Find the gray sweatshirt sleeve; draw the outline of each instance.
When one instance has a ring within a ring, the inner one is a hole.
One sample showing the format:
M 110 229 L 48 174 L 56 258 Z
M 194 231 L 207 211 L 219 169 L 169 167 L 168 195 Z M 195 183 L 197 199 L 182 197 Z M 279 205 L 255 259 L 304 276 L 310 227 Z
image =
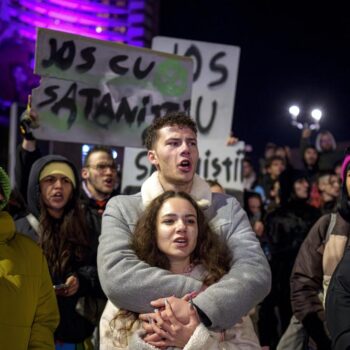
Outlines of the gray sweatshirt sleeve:
M 238 322 L 243 315 L 245 315 L 267 295 L 270 289 L 271 283 L 271 275 L 270 268 L 254 232 L 253 232 L 245 211 L 242 209 L 237 200 L 231 197 L 226 199 L 226 205 L 216 205 L 216 218 L 213 222 L 212 226 L 215 232 L 220 233 L 226 240 L 232 253 L 233 259 L 232 265 L 230 271 L 218 282 L 212 285 L 194 299 L 195 304 L 207 315 L 212 322 L 212 330 L 228 329 Z
M 108 298 L 118 307 L 137 312 L 149 312 L 151 309 L 149 304 L 151 300 L 174 295 L 178 297 L 201 288 L 201 282 L 189 277 L 174 275 L 164 270 L 152 267 L 138 259 L 129 247 L 129 239 L 138 217 L 137 213 L 132 220 L 129 220 L 136 208 L 122 202 L 129 199 L 118 196 L 110 200 L 104 214 L 98 252 L 98 267 L 101 284 Z M 270 271 L 267 261 L 253 232 L 245 213 L 236 200 L 231 197 L 223 197 L 224 203 L 210 209 L 216 215 L 212 221 L 215 232 L 222 235 L 227 242 L 232 252 L 233 262 L 231 269 L 220 281 L 208 288 L 194 299 L 195 303 L 210 319 L 214 330 L 228 329 L 236 323 L 268 294 L 271 281 Z
M 140 207 L 141 198 L 134 196 L 119 196 L 111 199 L 108 203 L 103 216 L 102 225 L 102 229 L 98 251 L 98 269 L 101 285 L 106 295 L 117 307 L 140 313 L 152 311 L 150 301 L 160 298 L 174 295 L 180 298 L 187 293 L 200 290 L 202 283 L 195 279 L 180 275 L 175 275 L 163 269 L 152 267 L 138 259 L 134 252 L 129 247 L 130 236 L 136 223 L 141 210 Z

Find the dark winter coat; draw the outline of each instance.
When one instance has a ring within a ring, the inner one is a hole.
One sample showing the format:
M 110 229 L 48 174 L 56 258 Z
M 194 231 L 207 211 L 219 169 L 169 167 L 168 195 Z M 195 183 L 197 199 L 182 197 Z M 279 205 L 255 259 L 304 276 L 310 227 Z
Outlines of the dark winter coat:
M 333 349 L 338 350 L 350 349 L 350 247 L 348 246 L 344 253 L 343 257 L 333 274 L 328 290 L 326 302 L 326 316 L 327 326 L 331 336 Z
M 84 317 L 76 312 L 76 306 L 80 297 L 91 295 L 93 289 L 98 282 L 96 262 L 94 264 L 89 254 L 84 261 L 78 261 L 74 258 L 70 259 L 69 267 L 66 271 L 66 275 L 61 278 L 57 276 L 51 276 L 53 284 L 65 283 L 66 278 L 73 274 L 77 274 L 79 281 L 79 288 L 77 293 L 69 297 L 65 297 L 57 296 L 58 303 L 61 321 L 55 333 L 55 339 L 65 342 L 78 343 L 83 341 L 91 335 L 94 329 L 94 325 Z M 56 155 L 49 155 L 39 159 L 32 165 L 29 178 L 27 195 L 28 201 L 28 209 L 31 214 L 39 220 L 40 216 L 40 192 L 39 175 L 43 168 L 49 163 L 58 161 L 67 163 L 73 169 L 75 177 L 75 182 L 79 184 L 79 178 L 78 173 L 72 163 L 64 157 Z M 38 234 L 29 223 L 26 217 L 16 221 L 16 228 L 21 232 L 28 235 L 37 242 L 39 238 Z M 73 188 L 73 196 L 79 197 L 79 187 Z M 60 219 L 55 223 L 60 226 Z
M 326 214 L 319 219 L 311 229 L 306 238 L 301 246 L 295 262 L 291 276 L 291 300 L 293 313 L 296 317 L 303 325 L 308 333 L 317 344 L 331 344 L 324 326 L 325 319 L 324 310 L 320 296 L 323 290 L 323 255 L 327 233 L 331 218 L 331 214 Z M 350 233 L 350 224 L 337 213 L 336 222 L 331 234 L 342 234 L 346 235 Z

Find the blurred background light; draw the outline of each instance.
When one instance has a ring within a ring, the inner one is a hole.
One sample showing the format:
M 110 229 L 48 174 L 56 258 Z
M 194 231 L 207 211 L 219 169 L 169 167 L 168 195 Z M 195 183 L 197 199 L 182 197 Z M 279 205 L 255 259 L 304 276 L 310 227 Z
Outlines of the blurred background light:
M 294 105 L 293 105 L 289 107 L 289 112 L 293 118 L 297 118 L 300 112 L 300 108 L 298 106 Z

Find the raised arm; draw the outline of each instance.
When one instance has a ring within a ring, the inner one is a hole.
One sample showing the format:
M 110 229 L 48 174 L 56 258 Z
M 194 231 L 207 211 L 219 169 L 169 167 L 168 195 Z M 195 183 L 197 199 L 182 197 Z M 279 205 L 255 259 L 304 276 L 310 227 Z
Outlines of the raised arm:
M 307 127 L 305 127 L 302 129 L 300 143 L 299 149 L 301 158 L 303 159 L 304 153 L 307 147 L 311 145 L 311 143 L 310 139 L 312 131 Z
M 32 129 L 33 127 L 37 128 L 39 125 L 38 119 L 39 120 L 37 112 L 32 109 L 28 108 L 23 114 L 21 118 L 20 128 L 20 133 L 22 137 L 22 143 L 17 146 L 16 156 L 15 171 L 15 176 L 16 186 L 19 191 L 27 203 L 27 191 L 29 174 L 33 163 L 41 157 L 41 152 L 37 147 L 37 143 L 36 139 L 32 136 Z M 31 98 L 29 98 L 29 105 L 31 102 Z

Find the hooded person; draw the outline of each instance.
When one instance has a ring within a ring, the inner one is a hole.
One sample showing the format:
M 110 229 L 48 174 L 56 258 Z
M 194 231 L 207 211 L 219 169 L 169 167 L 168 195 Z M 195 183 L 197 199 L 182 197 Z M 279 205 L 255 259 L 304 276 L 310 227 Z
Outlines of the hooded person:
M 89 320 L 77 312 L 76 308 L 80 297 L 91 296 L 98 282 L 96 263 L 91 257 L 91 252 L 89 248 L 89 237 L 79 198 L 79 178 L 78 173 L 73 164 L 67 158 L 57 155 L 48 155 L 37 160 L 32 166 L 29 177 L 27 194 L 29 215 L 17 221 L 16 226 L 40 245 L 47 259 L 53 285 L 56 287 L 56 294 L 60 311 L 61 321 L 55 333 L 55 342 L 61 344 L 82 344 L 93 335 L 94 326 Z
M 63 212 L 69 212 L 74 204 L 78 201 L 79 195 L 79 189 L 76 185 L 79 181 L 79 175 L 73 164 L 65 157 L 57 155 L 50 155 L 40 158 L 34 163 L 29 174 L 27 193 L 27 203 L 29 215 L 16 221 L 16 225 L 17 229 L 28 234 L 31 238 L 37 242 L 39 242 L 40 237 L 39 228 L 39 219 L 44 212 L 51 195 L 51 201 L 55 201 L 55 195 L 57 198 L 56 202 L 59 201 L 59 195 L 61 197 L 63 204 L 68 204 L 63 206 Z M 42 195 L 40 185 L 41 180 L 42 180 L 56 174 L 67 178 L 70 182 L 73 188 L 69 191 L 68 198 L 59 191 L 53 192 L 52 194 Z
M 302 160 L 306 174 L 307 178 L 310 182 L 314 182 L 316 179 L 317 174 L 319 170 L 318 167 L 319 154 L 315 146 L 310 144 L 311 145 L 308 145 L 304 148 L 302 156 Z
M 14 222 L 11 216 L 4 210 L 10 197 L 11 190 L 8 176 L 0 166 L 0 289 L 0 322 L 1 326 L 0 337 L 0 348 L 22 350 L 29 349 L 54 349 L 53 333 L 58 324 L 59 318 L 58 308 L 49 273 L 46 260 L 41 250 L 32 240 L 16 231 Z

